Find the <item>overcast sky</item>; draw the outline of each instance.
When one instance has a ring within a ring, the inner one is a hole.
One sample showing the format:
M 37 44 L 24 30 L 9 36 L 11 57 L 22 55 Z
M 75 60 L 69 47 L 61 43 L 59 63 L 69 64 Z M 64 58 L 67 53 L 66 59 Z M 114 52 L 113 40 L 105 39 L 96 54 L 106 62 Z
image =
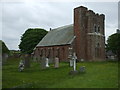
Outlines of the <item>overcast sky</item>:
M 18 50 L 19 49 L 18 46 L 20 42 L 20 39 L 25 30 L 29 28 L 41 28 L 45 29 L 49 31 L 49 28 L 55 28 L 73 23 L 73 10 L 74 8 L 82 5 L 83 6 L 87 7 L 87 8 L 92 10 L 97 13 L 101 14 L 105 14 L 105 35 L 107 40 L 108 36 L 116 32 L 116 30 L 118 27 L 118 3 L 116 2 L 3 2 L 5 3 L 0 3 L 0 11 L 2 11 L 1 15 L 0 13 L 0 18 L 2 18 L 2 20 L 0 20 L 0 27 L 2 27 L 2 37 L 0 37 L 6 44 L 9 49 L 14 49 Z

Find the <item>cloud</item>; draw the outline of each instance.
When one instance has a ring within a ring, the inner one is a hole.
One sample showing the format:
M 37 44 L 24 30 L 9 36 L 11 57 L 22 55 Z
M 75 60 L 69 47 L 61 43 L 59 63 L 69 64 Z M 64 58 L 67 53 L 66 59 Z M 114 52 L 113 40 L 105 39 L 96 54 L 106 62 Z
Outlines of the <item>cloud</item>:
M 115 33 L 117 28 L 118 22 L 117 23 L 118 19 L 117 8 L 118 10 L 117 4 L 118 6 L 117 2 L 96 2 L 36 2 L 22 2 L 16 3 L 10 2 L 12 3 L 2 3 L 2 5 L 0 7 L 2 7 L 2 38 L 3 40 L 7 45 L 9 49 L 18 49 L 18 46 L 20 42 L 21 35 L 29 28 L 43 28 L 47 30 L 49 30 L 49 28 L 56 28 L 64 25 L 71 24 L 73 23 L 74 15 L 73 10 L 74 8 L 82 5 L 88 7 L 88 9 L 90 9 L 98 13 L 105 14 L 106 17 L 105 22 L 105 33 L 107 37 L 113 33 Z M 1 14 L 0 16 L 1 18 Z

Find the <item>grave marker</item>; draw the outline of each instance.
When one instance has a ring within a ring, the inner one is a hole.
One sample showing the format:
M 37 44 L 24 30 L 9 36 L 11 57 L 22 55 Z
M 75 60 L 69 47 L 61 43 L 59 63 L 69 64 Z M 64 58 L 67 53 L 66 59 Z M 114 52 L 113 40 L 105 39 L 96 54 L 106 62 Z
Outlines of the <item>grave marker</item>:
M 73 61 L 73 70 L 68 73 L 74 75 L 78 74 L 78 71 L 76 69 L 76 63 L 77 57 L 75 53 L 74 51 L 72 59 Z
M 55 68 L 58 68 L 59 66 L 59 59 L 56 55 L 55 60 Z
M 74 64 L 73 68 L 75 72 L 76 70 L 76 63 L 77 57 L 74 51 L 73 56 L 73 60 L 74 63 L 73 66 Z
M 45 69 L 46 67 L 46 61 L 44 57 L 42 57 L 41 62 L 41 69 Z
M 46 58 L 46 67 L 49 67 L 49 60 L 50 59 Z

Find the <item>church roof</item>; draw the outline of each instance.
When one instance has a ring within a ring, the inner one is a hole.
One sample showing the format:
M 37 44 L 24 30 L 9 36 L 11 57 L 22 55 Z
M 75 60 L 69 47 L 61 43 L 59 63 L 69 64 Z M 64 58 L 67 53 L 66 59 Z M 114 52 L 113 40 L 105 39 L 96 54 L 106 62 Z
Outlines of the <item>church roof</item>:
M 48 33 L 38 44 L 37 46 L 47 46 L 62 45 L 71 44 L 73 40 L 75 37 L 74 38 L 73 24 L 69 25 L 68 25 L 61 27 L 53 29 L 50 31 Z

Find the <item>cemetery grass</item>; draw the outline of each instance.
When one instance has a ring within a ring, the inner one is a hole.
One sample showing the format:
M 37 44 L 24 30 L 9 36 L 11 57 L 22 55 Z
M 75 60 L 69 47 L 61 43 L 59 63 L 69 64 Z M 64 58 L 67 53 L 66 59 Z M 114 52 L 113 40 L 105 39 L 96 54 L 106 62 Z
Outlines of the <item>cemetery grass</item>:
M 19 72 L 18 69 L 19 59 L 16 59 L 12 58 L 11 60 L 10 58 L 2 68 L 2 88 L 118 88 L 118 63 L 116 62 L 89 62 L 77 63 L 77 71 L 81 65 L 86 67 L 86 71 L 85 73 L 81 73 L 77 75 L 71 75 L 67 74 L 73 69 L 70 67 L 69 68 L 69 63 L 60 63 L 60 67 L 56 69 L 54 68 L 53 64 L 49 66 L 51 67 L 44 70 L 41 70 L 39 64 L 35 62 L 31 62 L 31 67 L 27 69 L 26 68 L 24 72 Z

